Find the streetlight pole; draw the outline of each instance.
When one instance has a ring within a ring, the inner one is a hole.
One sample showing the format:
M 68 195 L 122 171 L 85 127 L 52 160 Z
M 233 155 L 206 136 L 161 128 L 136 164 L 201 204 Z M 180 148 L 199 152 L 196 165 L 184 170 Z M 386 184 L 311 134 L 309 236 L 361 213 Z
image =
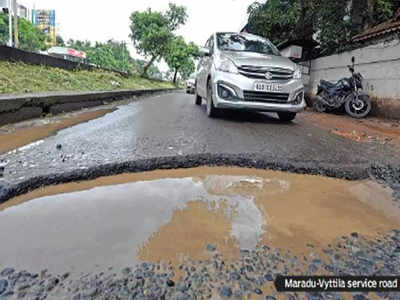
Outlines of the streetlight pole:
M 14 16 L 14 46 L 15 48 L 19 48 L 19 40 L 18 23 L 18 7 L 17 0 L 14 0 L 13 6 Z
M 12 34 L 13 36 L 12 23 L 12 0 L 8 0 L 8 6 L 9 22 L 9 46 L 12 47 L 13 45 L 13 41 Z

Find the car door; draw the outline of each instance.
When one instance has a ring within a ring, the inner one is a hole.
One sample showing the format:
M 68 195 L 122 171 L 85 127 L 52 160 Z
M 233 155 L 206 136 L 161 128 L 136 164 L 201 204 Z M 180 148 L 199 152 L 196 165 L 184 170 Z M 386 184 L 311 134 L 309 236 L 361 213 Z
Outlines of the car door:
M 205 84 L 206 96 L 208 92 L 207 85 L 207 80 L 210 74 L 211 77 L 212 75 L 212 68 L 214 56 L 214 35 L 210 37 L 209 41 L 208 48 L 210 52 L 210 55 L 205 57 L 205 67 L 204 67 L 206 71 L 205 74 Z
M 197 67 L 197 74 L 198 72 L 197 81 L 197 91 L 200 96 L 204 98 L 208 97 L 207 96 L 207 79 L 209 72 L 208 66 L 209 66 L 210 57 L 208 56 L 202 56 L 200 60 Z M 210 49 L 210 44 L 212 40 L 212 37 L 207 40 L 205 47 L 206 48 Z

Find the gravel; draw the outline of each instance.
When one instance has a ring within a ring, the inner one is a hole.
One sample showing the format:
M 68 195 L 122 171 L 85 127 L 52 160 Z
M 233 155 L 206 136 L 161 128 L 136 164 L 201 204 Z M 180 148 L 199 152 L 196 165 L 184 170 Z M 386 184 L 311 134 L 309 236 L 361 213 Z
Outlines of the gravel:
M 308 270 L 308 275 L 364 275 L 398 276 L 398 267 L 400 263 L 400 230 L 393 230 L 392 232 L 374 239 L 366 238 L 361 235 L 344 236 L 334 245 L 322 250 L 324 257 L 319 257 L 316 251 L 304 257 L 298 257 L 285 250 L 261 246 L 251 250 L 242 250 L 237 260 L 227 262 L 219 255 L 217 247 L 211 259 L 202 261 L 186 261 L 179 266 L 181 276 L 174 276 L 178 271 L 171 264 L 145 262 L 136 266 L 128 266 L 115 274 L 112 268 L 105 272 L 89 274 L 76 279 L 68 273 L 57 275 L 44 273 L 43 278 L 37 274 L 5 268 L 0 274 L 0 297 L 11 300 L 10 296 L 26 299 L 61 299 L 81 299 L 206 299 L 216 294 L 225 299 L 240 299 L 257 296 L 267 300 L 275 300 L 278 294 L 273 287 L 273 279 L 278 275 L 303 275 L 302 270 Z M 287 299 L 343 299 L 340 293 L 286 293 Z M 374 295 L 383 299 L 398 299 L 398 294 L 394 293 L 381 292 Z M 355 293 L 353 299 L 358 300 L 369 299 L 367 294 Z

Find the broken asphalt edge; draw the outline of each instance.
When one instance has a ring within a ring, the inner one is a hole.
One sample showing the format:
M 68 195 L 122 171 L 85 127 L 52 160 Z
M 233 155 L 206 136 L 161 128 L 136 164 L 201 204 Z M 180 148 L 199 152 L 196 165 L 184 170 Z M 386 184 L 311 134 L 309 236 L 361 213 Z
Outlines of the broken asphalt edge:
M 176 88 L 163 88 L 161 89 L 120 90 L 110 91 L 73 92 L 49 92 L 33 94 L 25 94 L 13 95 L 15 94 L 0 95 L 0 126 L 39 117 L 47 113 L 56 114 L 79 110 L 83 108 L 98 106 L 111 102 L 134 97 L 148 96 L 160 93 L 171 92 L 175 92 L 182 89 Z
M 197 154 L 182 156 L 174 156 L 135 160 L 123 162 L 100 165 L 84 169 L 79 169 L 63 173 L 43 175 L 30 178 L 15 184 L 5 182 L 3 186 L 0 185 L 0 204 L 15 197 L 44 186 L 55 185 L 77 181 L 92 180 L 100 177 L 109 176 L 127 173 L 134 173 L 150 171 L 162 169 L 177 169 L 192 168 L 204 166 L 221 166 L 242 167 L 289 172 L 298 174 L 319 175 L 341 179 L 354 180 L 370 179 L 382 183 L 395 189 L 395 196 L 399 199 L 398 190 L 400 179 L 400 166 L 381 165 L 362 162 L 349 165 L 343 165 L 324 163 L 312 161 L 304 162 L 292 160 L 280 161 L 272 157 L 268 157 L 258 154 L 208 154 Z

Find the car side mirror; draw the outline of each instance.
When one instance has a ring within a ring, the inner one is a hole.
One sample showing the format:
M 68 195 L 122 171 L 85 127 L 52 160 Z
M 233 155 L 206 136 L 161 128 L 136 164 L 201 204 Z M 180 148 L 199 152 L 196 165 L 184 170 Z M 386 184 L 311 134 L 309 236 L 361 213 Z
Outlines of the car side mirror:
M 208 48 L 204 47 L 200 47 L 199 50 L 200 57 L 201 56 L 210 56 L 210 50 Z

